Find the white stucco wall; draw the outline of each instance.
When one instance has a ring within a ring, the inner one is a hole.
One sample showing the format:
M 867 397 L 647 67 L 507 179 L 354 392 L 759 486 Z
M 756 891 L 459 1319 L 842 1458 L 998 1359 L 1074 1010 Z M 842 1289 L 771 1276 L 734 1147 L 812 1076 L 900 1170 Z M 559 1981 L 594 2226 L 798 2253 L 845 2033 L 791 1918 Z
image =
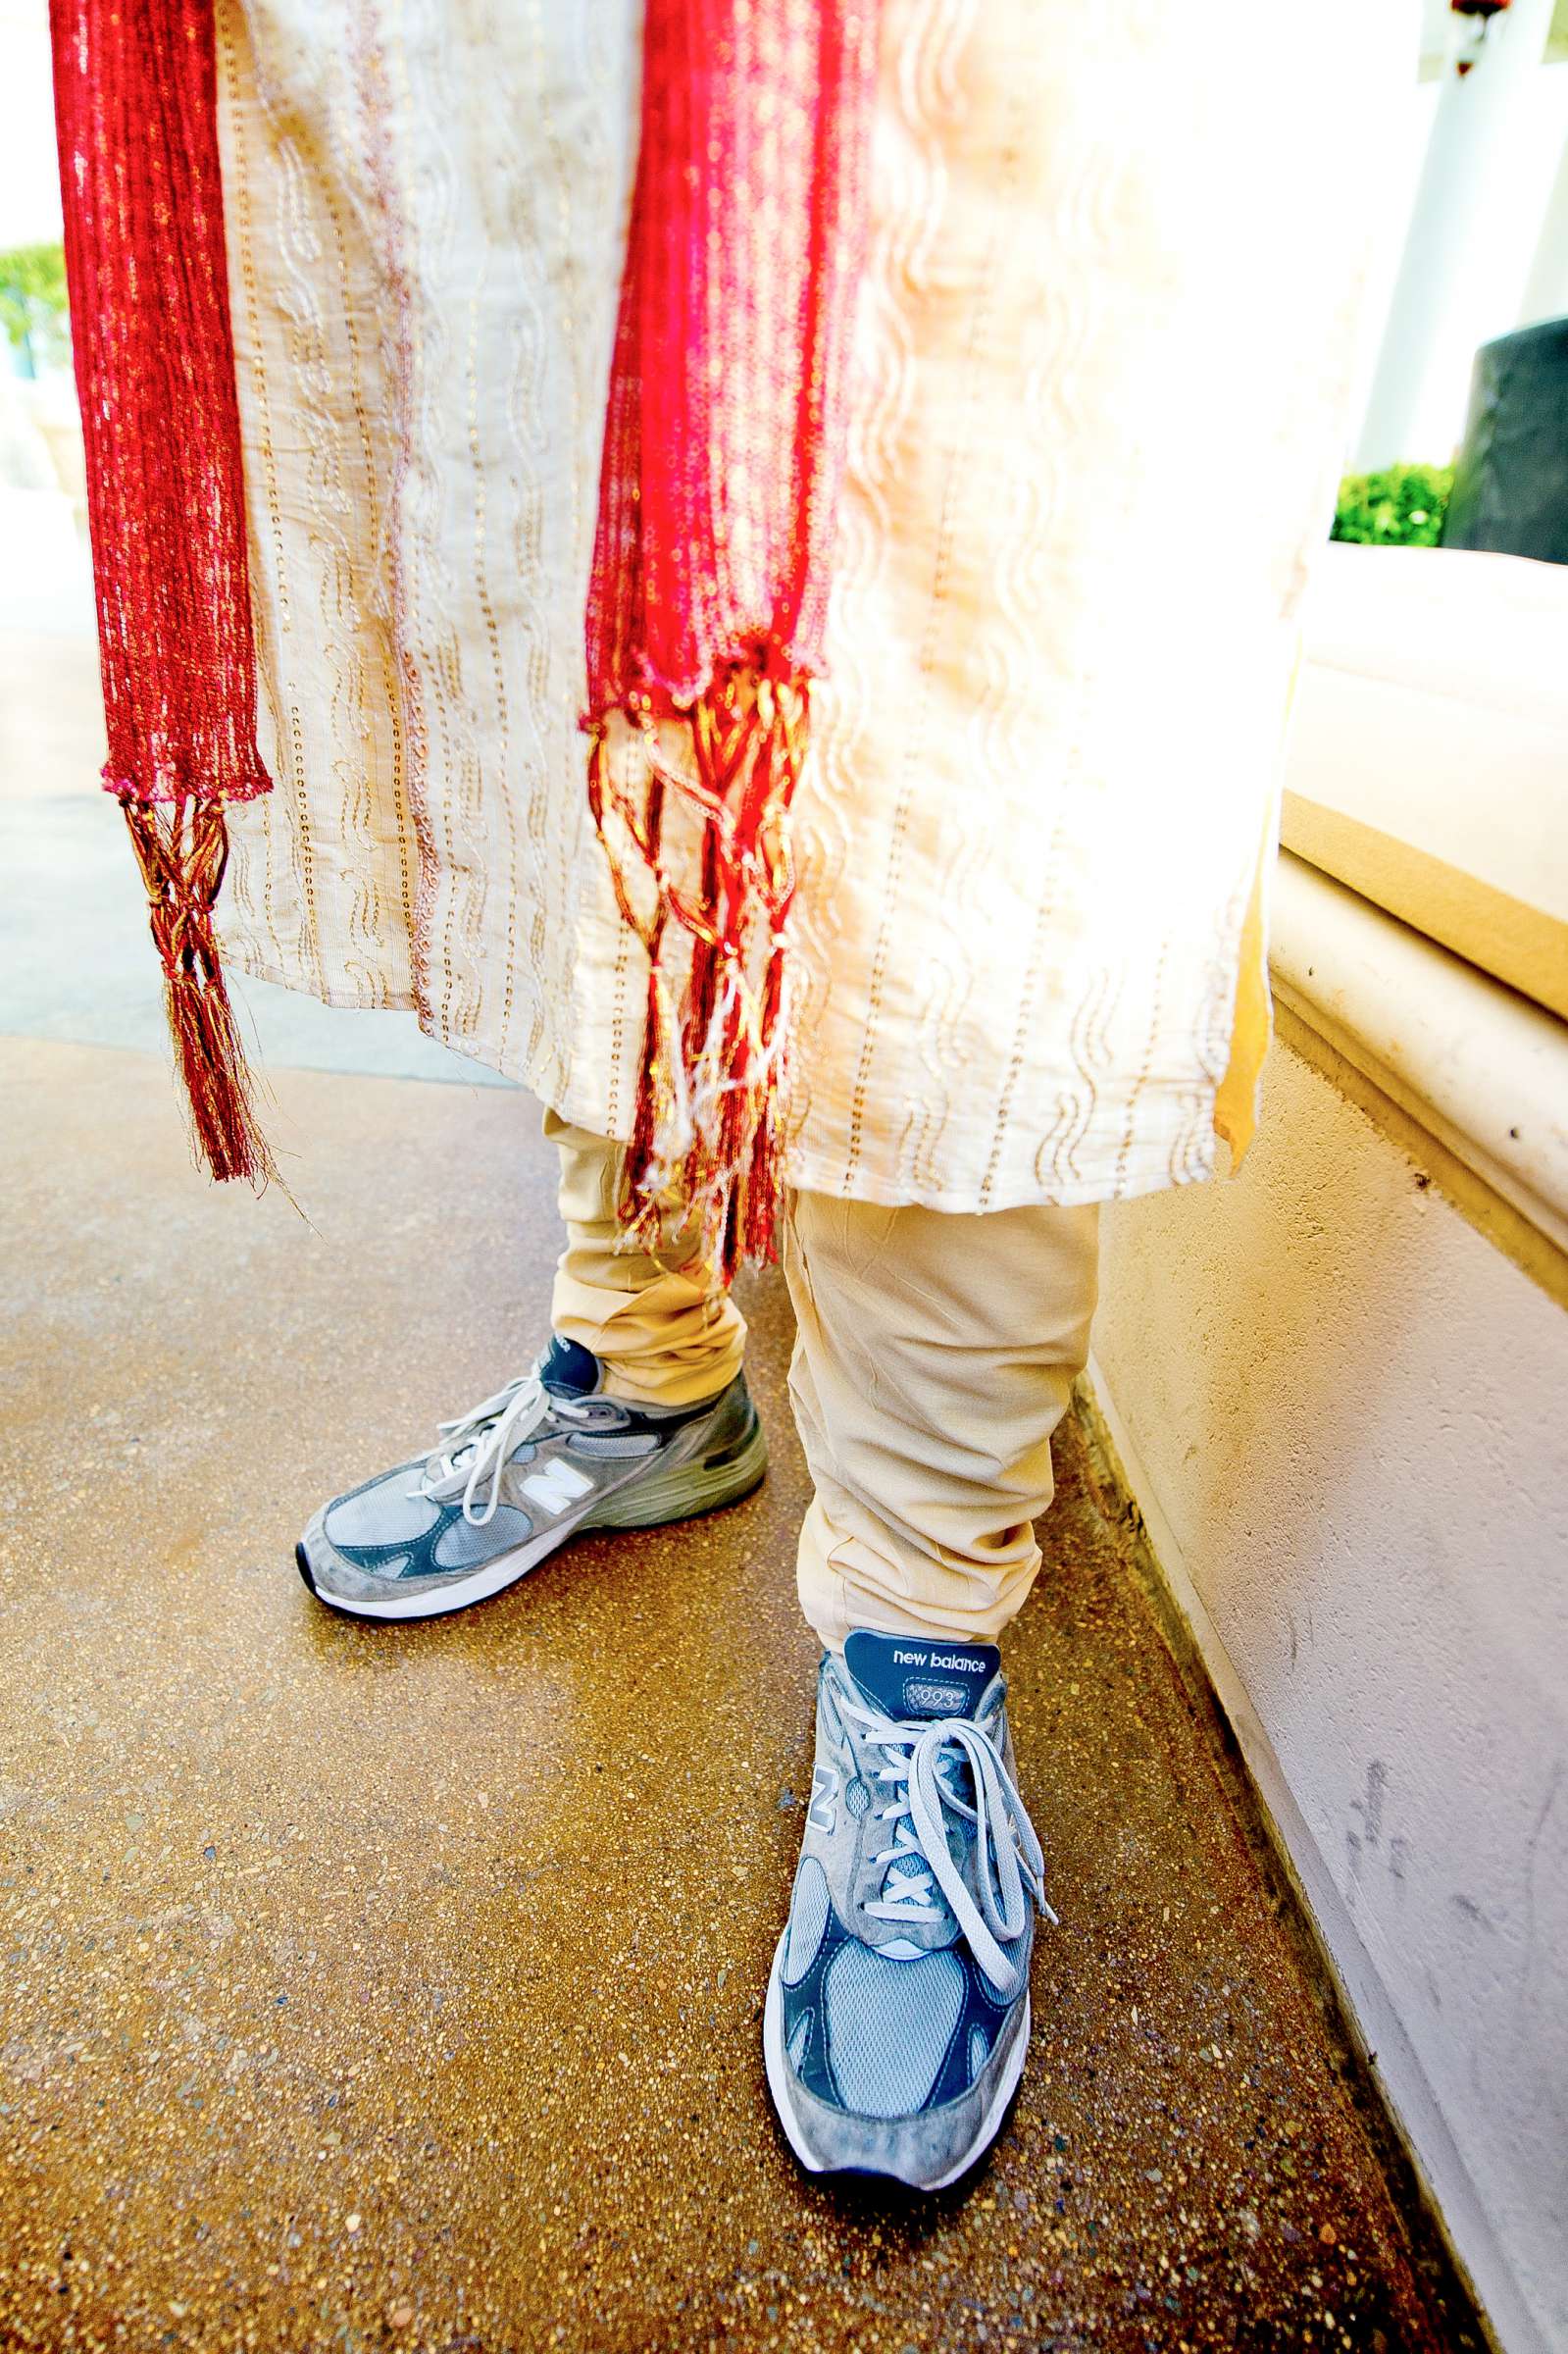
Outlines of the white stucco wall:
M 1455 2243 L 1505 2347 L 1568 2346 L 1568 1316 L 1450 1206 L 1369 1118 L 1301 1058 L 1280 1047 L 1271 1060 L 1263 1132 L 1240 1178 L 1112 1208 L 1092 1375 L 1166 1574 L 1188 1616 L 1305 1890 L 1366 2041 Z

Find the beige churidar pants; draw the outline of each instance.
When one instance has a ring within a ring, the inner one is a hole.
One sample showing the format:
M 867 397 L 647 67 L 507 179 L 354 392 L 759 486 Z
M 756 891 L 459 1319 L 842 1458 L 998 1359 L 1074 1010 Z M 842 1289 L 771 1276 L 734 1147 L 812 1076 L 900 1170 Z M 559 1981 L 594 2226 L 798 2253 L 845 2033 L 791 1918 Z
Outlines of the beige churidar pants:
M 838 1647 L 852 1627 L 991 1641 L 1020 1609 L 1040 1564 L 1032 1524 L 1052 1499 L 1050 1439 L 1086 1358 L 1096 1290 L 1098 1207 L 1025 1206 L 986 1214 L 947 1213 L 797 1193 L 790 1197 L 783 1259 L 798 1329 L 789 1391 L 816 1493 L 800 1533 L 797 1569 L 801 1608 L 825 1645 Z M 622 1148 L 545 1113 L 545 1131 L 561 1152 L 560 1207 L 568 1232 L 553 1296 L 553 1329 L 590 1349 L 605 1362 L 608 1394 L 646 1404 L 685 1404 L 718 1392 L 739 1371 L 747 1327 L 684 1230 L 673 1228 L 659 1256 L 617 1251 L 616 1202 Z

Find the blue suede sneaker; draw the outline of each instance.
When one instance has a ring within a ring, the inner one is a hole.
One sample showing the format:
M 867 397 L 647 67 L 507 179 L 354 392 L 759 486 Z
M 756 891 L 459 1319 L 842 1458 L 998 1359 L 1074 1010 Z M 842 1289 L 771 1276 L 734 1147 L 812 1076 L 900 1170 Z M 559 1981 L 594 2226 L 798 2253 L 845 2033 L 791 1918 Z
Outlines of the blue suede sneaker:
M 764 2052 L 772 2098 L 796 2158 L 811 2172 L 864 2172 L 934 2191 L 957 2179 L 991 2144 L 1022 2073 L 1030 2034 L 1029 1972 L 1036 1906 L 1055 1921 L 1043 1895 L 1043 1854 L 1017 1792 L 997 1649 L 856 1630 L 820 1667 L 813 1787 L 787 1924 L 774 1959 L 764 2013 Z
M 314 1595 L 341 1612 L 378 1619 L 422 1619 L 462 1609 L 504 1590 L 578 1533 L 648 1527 L 695 1515 L 736 1501 L 760 1483 L 767 1465 L 767 1442 L 741 1374 L 716 1397 L 691 1406 L 661 1407 L 632 1405 L 603 1396 L 604 1366 L 589 1350 L 556 1335 L 533 1370 L 441 1428 L 440 1444 L 336 1498 L 314 1515 L 295 1553 L 300 1574 Z

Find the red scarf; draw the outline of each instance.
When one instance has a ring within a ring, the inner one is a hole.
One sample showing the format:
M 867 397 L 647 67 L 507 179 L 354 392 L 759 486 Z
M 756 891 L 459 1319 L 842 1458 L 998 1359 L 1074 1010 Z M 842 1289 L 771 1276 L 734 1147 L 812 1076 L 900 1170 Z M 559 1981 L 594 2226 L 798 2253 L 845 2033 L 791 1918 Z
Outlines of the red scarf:
M 773 1248 L 786 925 L 793 885 L 785 820 L 805 751 L 810 683 L 820 672 L 835 505 L 843 453 L 847 340 L 859 268 L 877 10 L 868 0 L 646 0 L 639 158 L 607 412 L 597 537 L 586 620 L 590 798 L 624 913 L 649 952 L 648 1019 L 625 1216 L 648 1232 L 672 1200 L 702 1211 L 724 1268 Z M 199 1144 L 217 1176 L 268 1173 L 214 946 L 211 911 L 226 854 L 222 803 L 268 789 L 255 746 L 255 672 L 217 134 L 212 0 L 52 0 L 58 121 L 77 375 L 83 414 L 111 757 L 105 781 L 123 799 L 142 862 Z M 678 799 L 699 839 L 690 875 L 665 863 Z
M 228 851 L 222 804 L 270 790 L 256 746 L 256 681 L 216 116 L 212 0 L 51 0 L 53 59 L 74 353 L 83 430 L 109 754 L 103 781 L 124 806 L 147 891 L 174 1041 L 199 1150 L 216 1177 L 266 1178 L 274 1168 L 251 1108 L 248 1075 L 218 959 L 212 913 Z
M 859 265 L 877 13 L 867 0 L 647 0 L 639 158 L 611 383 L 586 629 L 591 799 L 624 914 L 645 945 L 650 968 L 641 1087 L 623 1214 L 652 1240 L 663 1204 L 702 1213 L 726 1276 L 741 1256 L 771 1254 L 777 1195 L 785 926 L 794 883 L 785 821 L 806 746 L 810 682 L 820 671 L 844 425 L 848 336 Z M 701 820 L 694 877 L 679 882 L 664 858 L 673 797 Z M 642 759 L 618 759 L 610 720 L 617 713 L 641 732 Z

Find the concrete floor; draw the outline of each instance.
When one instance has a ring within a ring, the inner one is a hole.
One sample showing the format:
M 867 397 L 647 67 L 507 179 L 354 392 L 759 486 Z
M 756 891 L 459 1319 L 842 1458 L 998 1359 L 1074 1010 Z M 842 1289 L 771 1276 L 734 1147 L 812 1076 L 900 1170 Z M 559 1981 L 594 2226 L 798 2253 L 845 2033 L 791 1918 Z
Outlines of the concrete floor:
M 784 1403 L 788 1311 L 777 1280 L 750 1282 L 755 1384 L 775 1461 L 756 1498 L 689 1530 L 584 1542 L 500 1600 L 458 1619 L 399 1632 L 337 1620 L 311 1603 L 292 1570 L 291 1542 L 316 1500 L 393 1459 L 529 1357 L 542 1335 L 554 1243 L 550 1162 L 527 1103 L 510 1090 L 276 1068 L 273 1130 L 302 1207 L 208 1187 L 191 1168 L 166 1072 L 150 1055 L 53 1036 L 0 1038 L 4 1485 L 0 1577 L 0 2344 L 8 2348 L 517 2349 L 852 2348 L 1430 2348 L 1477 2342 L 1418 2217 L 1403 2217 L 1233 1782 L 1158 1634 L 1075 1432 L 1065 1434 L 1043 1579 L 1009 1648 L 1017 1748 L 1063 1923 L 1037 1946 L 1035 2055 L 1008 2129 L 977 2180 L 931 2201 L 802 2179 L 770 2117 L 759 2051 L 761 1997 L 799 1841 L 814 1657 L 791 1601 L 790 1545 L 806 1491 Z

